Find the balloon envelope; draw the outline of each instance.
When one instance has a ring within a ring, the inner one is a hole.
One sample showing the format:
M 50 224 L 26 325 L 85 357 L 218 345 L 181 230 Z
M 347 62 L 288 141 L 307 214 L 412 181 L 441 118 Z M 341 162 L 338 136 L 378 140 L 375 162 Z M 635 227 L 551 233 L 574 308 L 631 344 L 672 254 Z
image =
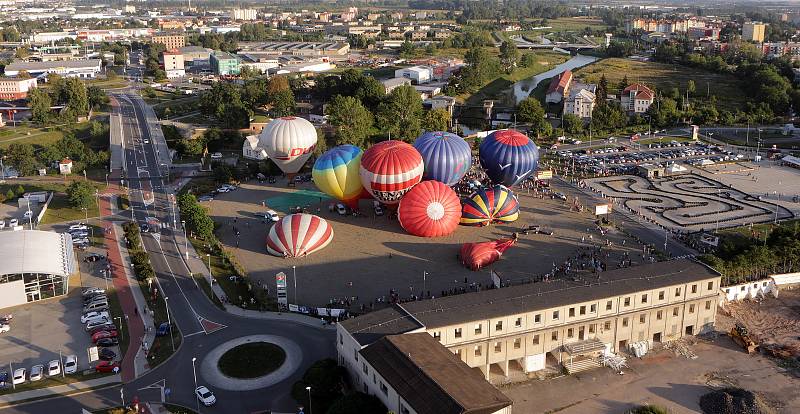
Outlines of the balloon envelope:
M 327 246 L 333 240 L 333 230 L 326 220 L 312 214 L 292 214 L 283 217 L 273 225 L 269 232 L 267 240 L 267 250 L 270 254 L 281 257 L 301 257 L 315 252 Z
M 404 195 L 399 204 L 398 211 L 398 218 L 402 227 L 411 234 L 423 237 L 437 237 L 447 235 L 453 232 L 458 225 L 461 214 L 460 200 L 454 191 L 446 185 L 437 181 L 425 181 L 416 185 Z
M 363 187 L 377 200 L 388 205 L 397 204 L 405 193 L 409 191 L 412 187 L 421 181 L 424 168 L 422 157 L 416 149 L 410 145 L 401 141 L 390 141 L 381 142 L 366 150 L 361 160 L 360 176 Z
M 491 188 L 484 188 L 477 191 L 464 200 L 462 211 L 461 224 L 469 225 L 484 226 L 496 222 L 512 222 L 517 220 L 519 216 L 519 204 L 516 196 L 507 187 L 500 185 L 496 185 Z
M 259 145 L 266 150 L 268 157 L 286 173 L 297 173 L 302 167 L 312 154 L 317 142 L 317 135 L 316 130 L 310 122 L 302 118 L 290 116 L 274 119 L 263 129 L 259 136 Z
M 506 129 L 493 132 L 481 143 L 479 150 L 480 163 L 493 183 L 511 187 L 517 184 L 535 172 L 538 166 L 539 154 L 538 147 L 525 135 L 515 130 Z
M 500 259 L 503 253 L 517 241 L 512 238 L 507 239 L 500 239 L 492 241 L 479 243 L 466 243 L 462 245 L 460 252 L 460 259 L 464 265 L 474 271 L 486 266 Z
M 358 147 L 351 145 L 342 145 L 333 148 L 320 156 L 314 164 L 312 172 L 313 181 L 320 190 L 350 205 L 356 203 L 364 190 L 360 180 L 359 169 L 363 151 Z
M 414 146 L 422 156 L 424 161 L 424 179 L 439 181 L 450 186 L 454 185 L 466 174 L 471 164 L 472 154 L 470 145 L 460 136 L 447 132 L 435 131 L 424 133 L 414 141 Z

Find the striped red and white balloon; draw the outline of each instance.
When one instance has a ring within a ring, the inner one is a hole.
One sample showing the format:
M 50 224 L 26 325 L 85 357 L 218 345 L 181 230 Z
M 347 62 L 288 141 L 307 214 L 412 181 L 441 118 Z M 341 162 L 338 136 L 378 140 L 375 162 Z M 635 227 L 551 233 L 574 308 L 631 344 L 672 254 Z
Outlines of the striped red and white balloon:
M 309 214 L 291 214 L 282 218 L 270 228 L 267 240 L 267 250 L 270 254 L 281 257 L 302 257 L 320 250 L 328 245 L 333 240 L 333 228 L 322 218 Z
M 397 204 L 406 192 L 421 181 L 424 170 L 423 159 L 419 152 L 411 145 L 401 141 L 383 141 L 369 148 L 362 156 L 360 170 L 360 177 L 363 186 L 374 198 L 387 205 Z

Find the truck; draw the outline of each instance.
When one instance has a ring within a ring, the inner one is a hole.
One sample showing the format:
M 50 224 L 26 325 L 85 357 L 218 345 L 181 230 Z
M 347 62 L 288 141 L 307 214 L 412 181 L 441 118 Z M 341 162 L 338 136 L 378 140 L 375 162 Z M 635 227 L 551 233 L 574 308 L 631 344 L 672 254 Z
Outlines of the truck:
M 746 327 L 742 323 L 737 323 L 731 330 L 730 335 L 733 341 L 743 348 L 748 354 L 752 354 L 758 349 L 758 345 L 756 343 L 751 337 Z

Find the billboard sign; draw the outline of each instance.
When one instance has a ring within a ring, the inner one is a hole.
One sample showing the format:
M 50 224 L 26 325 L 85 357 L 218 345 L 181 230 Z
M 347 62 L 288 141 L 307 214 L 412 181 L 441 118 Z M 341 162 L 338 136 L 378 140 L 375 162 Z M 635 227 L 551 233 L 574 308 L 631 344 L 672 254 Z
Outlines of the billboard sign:
M 597 215 L 605 215 L 609 214 L 610 210 L 610 205 L 608 204 L 601 204 L 595 206 L 595 210 L 594 214 Z
M 285 308 L 288 306 L 288 298 L 286 288 L 286 277 L 285 273 L 281 272 L 276 274 L 277 300 L 279 305 Z

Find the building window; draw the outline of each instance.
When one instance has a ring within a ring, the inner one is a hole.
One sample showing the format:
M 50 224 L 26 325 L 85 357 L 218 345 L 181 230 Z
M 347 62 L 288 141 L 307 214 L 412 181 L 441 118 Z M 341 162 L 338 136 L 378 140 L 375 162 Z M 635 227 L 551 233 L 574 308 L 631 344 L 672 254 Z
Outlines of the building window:
M 641 314 L 639 319 L 640 321 L 640 323 L 644 324 L 646 320 L 646 314 Z
M 743 285 L 743 287 L 742 285 L 740 291 L 745 291 L 746 287 L 746 286 Z
M 497 331 L 501 331 L 503 330 L 502 321 L 498 321 L 496 324 L 495 329 Z
M 627 327 L 629 322 L 628 321 L 628 317 L 624 317 L 622 323 L 623 327 Z
M 730 289 L 725 289 L 725 293 L 728 294 L 730 293 Z
M 359 359 L 358 349 L 354 349 L 354 358 L 357 363 Z
M 611 328 L 611 323 L 610 321 L 606 321 L 604 324 L 604 330 L 610 330 Z
M 767 286 L 767 282 L 763 282 L 762 286 L 765 287 Z M 727 293 L 727 290 L 726 291 Z
M 675 324 L 674 323 L 671 327 L 671 335 L 675 335 L 677 332 L 677 325 Z
M 559 311 L 554 311 L 553 314 L 552 319 L 554 320 L 558 320 L 559 318 Z
M 658 311 L 657 312 L 657 320 L 662 320 L 663 314 L 664 313 L 660 310 Z
M 482 330 L 482 325 L 480 324 L 476 324 L 474 331 L 475 334 L 481 334 Z
M 647 294 L 643 294 L 642 297 L 641 302 L 642 304 L 646 304 L 647 302 L 647 296 L 648 298 Z
M 365 362 L 362 362 L 362 371 L 364 374 L 368 374 L 368 368 Z
M 630 297 L 626 297 L 624 300 L 624 305 L 625 307 L 630 306 Z
M 580 306 L 580 307 L 579 311 L 580 315 L 585 315 L 586 313 L 586 306 Z
M 691 287 L 691 293 L 697 293 L 697 284 L 693 284 Z
M 410 414 L 410 412 L 408 408 L 401 404 L 400 407 L 400 414 Z
M 474 355 L 477 356 L 481 356 L 482 351 L 482 347 L 479 345 L 474 347 Z
M 554 341 L 557 341 L 558 339 L 558 331 L 553 331 L 551 335 L 551 339 Z
M 461 356 L 461 349 L 457 349 L 455 352 L 455 354 L 460 360 Z
M 589 327 L 589 333 L 595 333 L 596 328 L 596 324 L 590 324 Z
M 534 323 L 540 323 L 541 321 L 541 314 L 538 314 L 534 315 Z
M 540 337 L 537 333 L 536 335 L 534 335 L 532 342 L 533 345 L 538 345 L 540 342 Z
M 522 318 L 520 317 L 518 317 L 515 322 L 515 326 L 517 327 L 521 327 L 522 325 Z
M 713 290 L 713 286 L 714 282 L 712 281 L 708 282 L 708 284 L 707 289 L 709 290 Z
M 380 382 L 380 389 L 383 394 L 387 396 L 388 396 L 388 389 L 386 385 L 382 382 Z
M 514 349 L 520 349 L 521 347 L 521 340 L 520 338 L 516 338 L 514 341 Z
M 569 317 L 574 317 L 575 315 L 575 308 L 569 308 Z
M 462 329 L 460 328 L 455 328 L 454 333 L 455 338 L 461 338 L 462 336 Z
M 343 337 L 340 332 L 339 337 L 340 346 L 342 343 L 343 345 Z
M 495 342 L 494 347 L 494 352 L 496 353 L 500 353 L 502 350 L 502 343 L 500 342 Z
M 573 336 L 573 328 L 568 328 L 567 331 L 567 338 L 572 338 Z
M 679 286 L 677 289 L 676 287 L 675 293 L 675 297 L 680 297 L 681 295 L 681 289 Z
M 710 310 L 711 308 L 711 301 L 709 300 L 705 302 L 705 308 L 706 310 Z
M 695 306 L 694 304 L 690 304 L 689 307 L 689 313 L 694 313 Z
M 610 299 L 608 302 L 607 300 L 606 306 L 606 310 L 611 310 L 613 305 L 612 301 Z
M 437 340 L 437 341 L 441 341 L 441 335 L 439 331 L 437 331 L 433 333 L 433 338 Z
M 664 300 L 665 296 L 665 292 L 664 291 L 660 291 L 659 294 L 658 299 L 660 300 Z
M 590 304 L 590 313 L 596 313 L 596 304 L 592 304 L 591 306 Z
M 673 307 L 673 316 L 677 317 L 678 315 L 679 317 L 679 307 L 675 307 L 674 309 Z

